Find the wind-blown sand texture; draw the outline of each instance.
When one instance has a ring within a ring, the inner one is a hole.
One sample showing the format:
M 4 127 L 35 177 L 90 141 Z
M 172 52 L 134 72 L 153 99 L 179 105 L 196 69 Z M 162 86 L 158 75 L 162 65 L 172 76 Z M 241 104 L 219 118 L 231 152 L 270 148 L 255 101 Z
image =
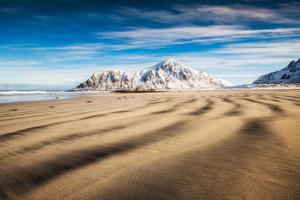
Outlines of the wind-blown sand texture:
M 107 94 L 95 96 L 85 96 L 75 99 L 24 103 L 4 104 L 0 105 L 0 199 L 132 199 L 187 199 L 300 199 L 300 91 L 294 91 L 212 91 L 128 94 Z

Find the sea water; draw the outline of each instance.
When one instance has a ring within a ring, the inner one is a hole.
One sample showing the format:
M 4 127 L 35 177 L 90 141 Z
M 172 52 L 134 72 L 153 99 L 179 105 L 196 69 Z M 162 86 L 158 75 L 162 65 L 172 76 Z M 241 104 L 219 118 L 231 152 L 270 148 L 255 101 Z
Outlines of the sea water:
M 18 90 L 0 90 L 0 103 L 22 102 L 29 101 L 36 101 L 47 100 L 64 99 L 75 98 L 83 94 L 81 93 L 83 92 L 79 92 L 59 91 L 46 91 Z

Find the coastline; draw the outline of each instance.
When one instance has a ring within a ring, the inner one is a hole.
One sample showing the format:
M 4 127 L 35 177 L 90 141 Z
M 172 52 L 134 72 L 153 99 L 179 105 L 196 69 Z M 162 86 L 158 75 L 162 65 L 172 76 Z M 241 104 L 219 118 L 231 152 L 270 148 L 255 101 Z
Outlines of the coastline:
M 283 91 L 296 90 L 300 90 L 300 84 L 270 84 L 268 85 L 246 85 L 236 86 L 221 88 L 213 88 L 191 89 L 185 89 L 177 90 L 173 89 L 163 90 L 115 90 L 113 91 L 92 89 L 88 90 L 67 90 L 61 91 L 57 90 L 40 90 L 42 91 L 28 90 L 29 91 L 23 90 L 19 91 L 15 90 L 4 90 L 0 91 L 0 104 L 13 103 L 32 102 L 52 100 L 77 98 L 81 96 L 88 95 L 101 95 L 110 93 L 115 94 L 119 93 L 122 94 L 155 93 L 163 93 L 186 92 L 199 92 L 208 91 L 206 92 L 213 91 Z M 16 96 L 20 100 L 15 100 Z M 11 98 L 13 100 L 6 100 Z

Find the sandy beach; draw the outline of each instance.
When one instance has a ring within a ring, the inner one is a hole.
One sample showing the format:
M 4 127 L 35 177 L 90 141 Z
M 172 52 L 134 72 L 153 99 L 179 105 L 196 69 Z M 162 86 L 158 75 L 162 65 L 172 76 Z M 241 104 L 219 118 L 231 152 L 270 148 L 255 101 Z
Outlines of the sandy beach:
M 265 91 L 198 91 L 184 92 L 107 94 L 99 95 L 88 95 L 73 99 L 19 103 L 0 104 L 0 199 L 126 199 L 130 200 L 139 199 L 187 199 L 300 199 L 300 90 L 267 90 Z

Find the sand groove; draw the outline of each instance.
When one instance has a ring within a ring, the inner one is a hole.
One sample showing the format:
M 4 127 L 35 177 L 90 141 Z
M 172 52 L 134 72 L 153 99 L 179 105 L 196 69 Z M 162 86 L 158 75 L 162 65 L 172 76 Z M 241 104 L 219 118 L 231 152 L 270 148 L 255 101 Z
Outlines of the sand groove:
M 4 127 L 3 130 L 13 129 L 17 130 L 0 134 L 0 199 L 175 199 L 298 199 L 300 192 L 300 137 L 298 133 L 300 126 L 300 112 L 298 104 L 299 91 L 247 91 L 225 91 L 221 92 L 203 92 L 132 94 L 128 95 L 110 94 L 92 97 L 88 96 L 77 99 L 49 102 L 5 105 L 0 107 L 0 124 L 10 116 L 14 127 Z M 54 112 L 47 118 L 41 118 L 35 125 L 34 119 L 50 111 L 34 110 L 35 105 L 38 108 L 53 106 L 59 112 L 56 121 L 49 120 L 56 117 Z M 23 124 L 25 115 L 31 121 L 25 129 Z M 12 109 L 23 107 L 19 117 Z M 5 112 L 9 113 L 6 117 Z
M 130 112 L 137 110 L 142 109 L 150 105 L 154 105 L 152 104 L 148 104 L 137 107 L 125 110 L 119 110 L 106 113 L 96 114 L 91 115 L 84 117 L 77 118 L 75 119 L 65 120 L 57 122 L 50 123 L 42 125 L 35 126 L 19 130 L 11 132 L 1 134 L 0 137 L 0 142 L 6 142 L 15 139 L 15 138 L 23 136 L 34 133 L 36 131 L 37 131 L 50 127 L 67 123 L 79 121 L 87 119 L 102 117 L 108 116 L 109 115 L 125 113 Z M 165 102 L 166 101 L 163 101 L 159 102 L 154 103 L 157 104 Z M 75 113 L 71 114 L 74 115 L 74 114 Z M 161 112 L 163 111 L 158 111 Z

